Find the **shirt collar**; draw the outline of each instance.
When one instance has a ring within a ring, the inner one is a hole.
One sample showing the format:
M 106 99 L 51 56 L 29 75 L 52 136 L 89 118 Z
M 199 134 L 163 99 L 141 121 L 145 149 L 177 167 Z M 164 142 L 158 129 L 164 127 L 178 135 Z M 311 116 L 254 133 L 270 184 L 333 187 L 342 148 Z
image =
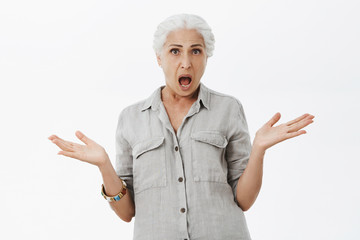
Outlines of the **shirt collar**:
M 156 110 L 159 108 L 161 100 L 161 91 L 165 86 L 166 85 L 162 85 L 153 92 L 145 101 L 141 109 L 141 111 L 147 110 L 151 107 L 152 110 Z M 209 110 L 210 110 L 210 92 L 208 88 L 202 83 L 200 81 L 199 88 L 199 92 L 197 102 L 198 105 L 200 101 L 201 102 L 203 106 Z

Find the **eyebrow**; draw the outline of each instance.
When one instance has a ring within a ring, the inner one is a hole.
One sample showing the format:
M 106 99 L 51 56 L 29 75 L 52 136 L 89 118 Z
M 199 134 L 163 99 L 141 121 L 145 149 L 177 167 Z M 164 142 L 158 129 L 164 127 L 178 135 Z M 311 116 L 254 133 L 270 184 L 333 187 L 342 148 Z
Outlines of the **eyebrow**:
M 201 44 L 194 44 L 189 47 L 203 47 L 203 45 Z M 184 47 L 182 45 L 178 44 L 171 44 L 167 47 L 173 46 L 180 47 Z

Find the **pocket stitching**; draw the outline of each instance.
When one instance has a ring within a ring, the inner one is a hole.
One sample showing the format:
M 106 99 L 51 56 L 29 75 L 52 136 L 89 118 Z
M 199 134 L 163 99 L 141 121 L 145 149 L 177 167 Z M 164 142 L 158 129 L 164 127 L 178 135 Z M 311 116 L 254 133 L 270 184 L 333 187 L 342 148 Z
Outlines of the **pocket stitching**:
M 139 157 L 145 153 L 160 147 L 164 142 L 165 138 L 162 136 L 158 136 L 160 137 L 153 137 L 149 139 L 141 141 L 140 141 L 134 145 L 133 149 L 133 153 L 134 161 L 140 161 L 141 159 L 138 160 Z M 166 169 L 165 156 L 159 156 L 160 160 L 161 167 L 164 167 L 164 175 L 162 179 L 156 179 L 157 182 L 146 182 L 146 184 L 142 185 L 142 183 L 138 182 L 136 188 L 134 184 L 134 192 L 138 194 L 139 193 L 145 190 L 155 187 L 162 187 L 166 186 Z M 146 174 L 143 169 L 141 174 Z M 140 178 L 141 179 L 138 180 L 143 181 L 145 180 Z M 141 177 L 144 178 L 144 175 Z M 134 168 L 135 170 L 135 165 Z M 135 173 L 134 176 L 135 178 Z
M 212 131 L 202 131 L 198 132 L 192 133 L 191 138 L 197 141 L 199 141 L 207 143 L 220 148 L 225 148 L 228 143 L 228 142 L 225 136 L 224 136 L 218 132 Z M 211 137 L 214 137 L 215 135 L 215 138 L 211 139 Z
M 194 142 L 198 141 L 212 146 L 218 148 L 219 151 L 223 151 L 223 149 L 227 146 L 228 142 L 227 138 L 220 133 L 221 132 L 213 131 L 200 131 L 191 134 L 191 139 L 195 140 Z M 198 173 L 199 169 L 198 170 L 193 166 L 196 166 L 195 162 L 198 162 L 196 154 L 195 154 L 197 150 L 196 149 L 194 144 L 193 147 L 192 154 L 193 162 L 192 160 L 193 170 L 193 177 L 195 182 L 204 181 L 208 182 L 227 183 L 227 175 L 223 178 L 222 176 L 220 181 L 220 175 L 215 176 L 202 176 Z M 220 172 L 223 169 L 219 169 Z
M 141 155 L 146 152 L 156 148 L 160 146 L 164 141 L 164 137 L 157 137 L 151 139 L 138 142 L 133 148 L 133 157 L 134 155 L 136 160 L 140 155 Z M 145 146 L 147 147 L 144 147 Z

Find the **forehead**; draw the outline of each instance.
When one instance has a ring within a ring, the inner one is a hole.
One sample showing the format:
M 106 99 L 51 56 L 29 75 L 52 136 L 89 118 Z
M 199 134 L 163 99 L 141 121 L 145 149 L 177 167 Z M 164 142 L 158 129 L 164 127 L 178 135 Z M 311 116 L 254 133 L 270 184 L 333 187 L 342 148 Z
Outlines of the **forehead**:
M 192 29 L 179 29 L 169 33 L 166 39 L 165 46 L 167 46 L 171 44 L 179 44 L 184 46 L 188 45 L 197 44 L 202 44 L 204 47 L 204 40 L 201 34 L 196 31 L 198 30 Z

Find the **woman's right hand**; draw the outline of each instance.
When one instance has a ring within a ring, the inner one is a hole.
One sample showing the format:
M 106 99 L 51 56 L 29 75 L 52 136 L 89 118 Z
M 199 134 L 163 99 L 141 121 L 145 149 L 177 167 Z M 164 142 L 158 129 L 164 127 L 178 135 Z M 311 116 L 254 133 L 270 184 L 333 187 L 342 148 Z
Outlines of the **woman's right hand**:
M 83 145 L 64 140 L 55 135 L 51 135 L 48 139 L 58 146 L 63 151 L 59 151 L 58 154 L 77 159 L 95 165 L 99 167 L 103 165 L 109 161 L 109 157 L 104 148 L 89 138 L 79 131 L 76 131 L 75 134 L 81 141 L 85 143 L 85 145 Z

